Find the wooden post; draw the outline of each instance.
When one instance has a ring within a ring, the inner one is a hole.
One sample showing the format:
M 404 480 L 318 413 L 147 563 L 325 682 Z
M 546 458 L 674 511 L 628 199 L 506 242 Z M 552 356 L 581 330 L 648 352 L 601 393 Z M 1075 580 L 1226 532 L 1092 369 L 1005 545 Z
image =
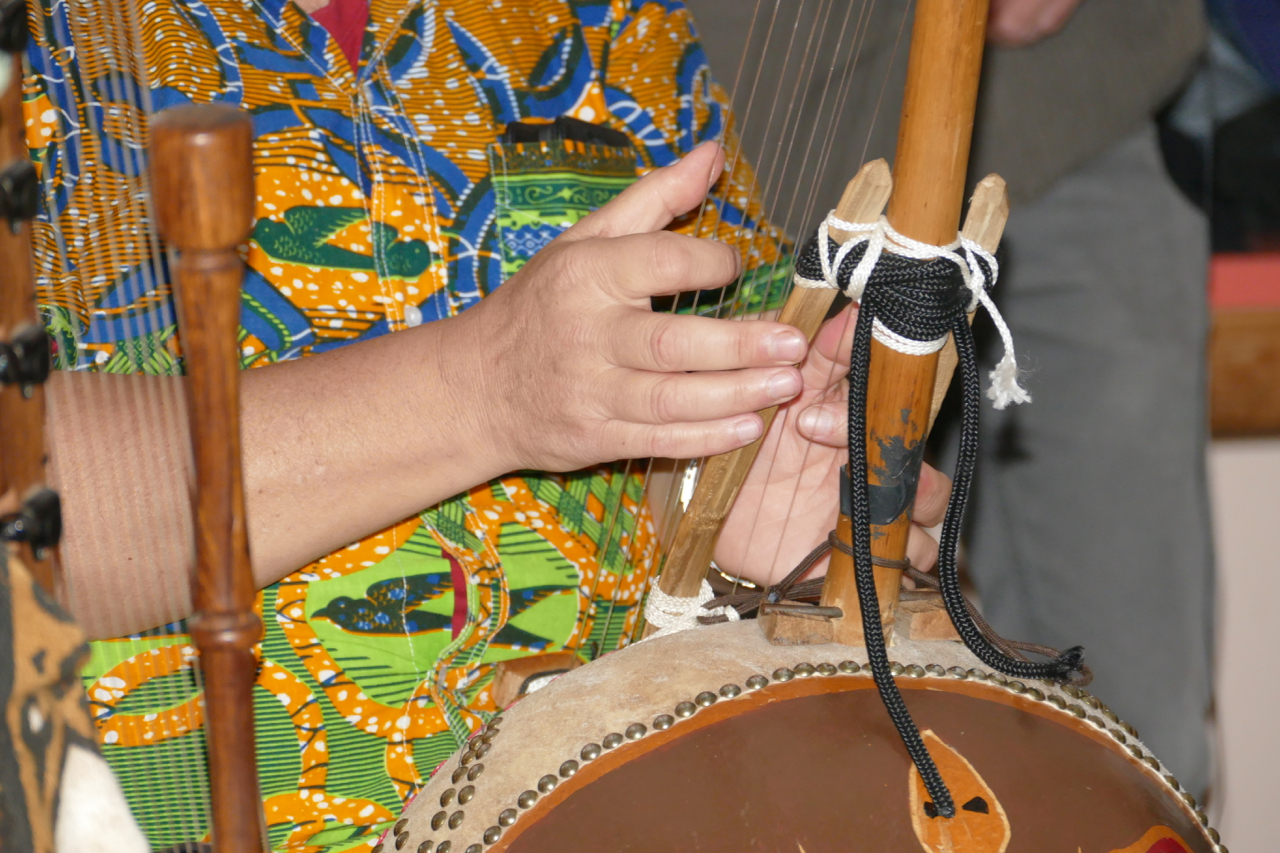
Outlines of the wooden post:
M 989 0 L 917 0 L 888 220 L 903 236 L 933 244 L 952 243 L 958 231 L 984 43 Z M 867 399 L 867 453 L 870 488 L 906 488 L 907 498 L 913 496 L 923 452 L 939 355 L 917 356 L 902 354 L 873 340 Z M 848 644 L 863 644 L 852 558 L 836 550 L 832 556 L 821 605 L 841 608 L 846 615 L 836 623 L 836 641 Z M 904 559 L 911 520 L 909 502 L 896 516 L 872 527 L 873 556 L 894 561 Z M 882 623 L 886 631 L 892 631 L 902 575 L 897 569 L 877 567 L 875 571 Z M 851 542 L 853 526 L 843 514 L 836 529 L 842 541 Z
M 748 446 L 709 459 L 699 478 L 693 497 L 674 534 L 659 581 L 660 588 L 669 595 L 688 598 L 696 595 L 711 563 L 719 533 L 761 445 L 762 439 Z M 835 213 L 846 222 L 871 223 L 877 220 L 890 194 L 893 184 L 886 161 L 877 160 L 865 165 L 848 184 Z M 792 291 L 778 321 L 796 326 L 812 341 L 833 302 L 836 290 L 797 288 Z M 773 407 L 762 411 L 767 431 L 777 410 Z M 843 241 L 852 236 L 832 229 L 832 238 Z
M 25 336 L 33 340 L 33 347 L 47 347 L 36 308 L 31 257 L 31 226 L 19 197 L 34 192 L 34 172 L 27 157 L 22 106 L 22 53 L 0 53 L 0 62 L 10 67 L 6 86 L 0 94 L 0 193 L 4 194 L 0 208 L 5 215 L 0 217 L 0 286 L 0 343 L 12 344 Z M 23 501 L 42 491 L 45 477 L 44 416 L 44 390 L 39 383 L 25 385 L 21 382 L 0 386 L 0 515 L 21 511 Z M 58 592 L 56 548 L 33 549 L 30 544 L 14 542 L 8 545 L 50 594 Z M 37 559 L 38 551 L 43 551 L 43 559 Z
M 257 674 L 252 648 L 263 632 L 253 608 L 255 591 L 249 558 L 241 477 L 238 385 L 239 359 L 237 338 L 243 266 L 235 248 L 249 236 L 253 220 L 252 125 L 248 115 L 230 106 L 182 106 L 157 115 L 151 124 L 152 197 L 160 233 L 179 254 L 174 277 L 187 379 L 185 383 L 195 459 L 196 484 L 193 498 L 197 567 L 193 582 L 194 615 L 189 628 L 199 650 L 205 689 L 205 730 L 208 743 L 213 840 L 216 853 L 262 853 L 264 829 L 255 758 L 252 690 Z

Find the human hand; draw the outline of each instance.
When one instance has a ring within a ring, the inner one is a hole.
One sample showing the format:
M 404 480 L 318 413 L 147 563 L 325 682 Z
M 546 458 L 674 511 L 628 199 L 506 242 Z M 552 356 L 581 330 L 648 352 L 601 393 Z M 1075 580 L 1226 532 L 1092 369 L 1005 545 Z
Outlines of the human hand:
M 991 0 L 988 22 L 988 41 L 1002 47 L 1022 47 L 1031 45 L 1059 31 L 1067 22 L 1083 0 Z
M 476 354 L 454 383 L 469 383 L 482 391 L 484 429 L 510 471 L 521 468 L 565 471 L 615 459 L 651 457 L 688 458 L 727 452 L 757 439 L 764 428 L 757 411 L 793 398 L 803 387 L 797 365 L 808 351 L 804 336 L 791 326 L 767 321 L 734 321 L 653 312 L 650 297 L 725 286 L 740 274 L 739 253 L 725 244 L 662 231 L 674 218 L 697 207 L 723 171 L 724 155 L 719 146 L 708 142 L 674 165 L 653 171 L 602 208 L 581 220 L 541 251 L 507 283 L 456 320 L 460 351 Z
M 804 386 L 800 395 L 780 408 L 719 539 L 715 560 L 726 572 L 768 585 L 781 579 L 835 527 L 838 514 L 839 467 L 847 462 L 847 378 L 856 310 L 852 305 L 822 326 L 801 369 Z M 922 468 L 912 515 L 907 554 L 914 567 L 926 572 L 937 562 L 937 543 L 925 529 L 941 523 L 951 492 L 951 480 L 925 463 Z M 809 576 L 825 574 L 825 560 Z

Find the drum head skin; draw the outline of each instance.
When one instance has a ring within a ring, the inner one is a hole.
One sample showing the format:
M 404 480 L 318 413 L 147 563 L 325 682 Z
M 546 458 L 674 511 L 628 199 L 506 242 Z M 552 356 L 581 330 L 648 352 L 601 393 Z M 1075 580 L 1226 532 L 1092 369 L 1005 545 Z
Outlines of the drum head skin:
M 383 843 L 386 853 L 562 853 L 566 851 L 623 851 L 817 853 L 1057 853 L 1224 853 L 1192 800 L 1104 705 L 1086 694 L 1037 682 L 1022 684 L 991 673 L 954 643 L 902 643 L 891 648 L 904 698 L 956 801 L 957 816 L 938 817 L 864 667 L 864 650 L 838 646 L 770 647 L 751 623 L 738 622 L 647 642 L 583 667 L 516 705 L 478 733 L 461 755 L 445 764 Z

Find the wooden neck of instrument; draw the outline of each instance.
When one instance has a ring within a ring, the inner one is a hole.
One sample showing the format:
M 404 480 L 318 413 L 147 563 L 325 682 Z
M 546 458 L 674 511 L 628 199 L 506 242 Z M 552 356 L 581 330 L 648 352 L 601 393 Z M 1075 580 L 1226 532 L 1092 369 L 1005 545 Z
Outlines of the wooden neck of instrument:
M 152 123 L 151 165 L 153 202 L 161 235 L 179 253 L 174 270 L 196 477 L 193 499 L 197 566 L 193 581 L 195 612 L 189 626 L 200 653 L 204 679 L 214 843 L 217 853 L 259 853 L 263 848 L 263 827 L 254 753 L 253 698 L 256 664 L 252 649 L 263 629 L 253 609 L 255 593 L 248 548 L 240 460 L 238 335 L 243 264 L 236 249 L 250 234 L 253 218 L 252 125 L 248 115 L 228 106 L 184 106 L 159 114 Z
M 985 36 L 989 0 L 917 0 L 894 174 L 894 187 L 887 214 L 890 224 L 903 236 L 937 245 L 954 242 L 959 228 Z M 905 355 L 873 340 L 867 400 L 867 451 L 869 488 L 903 489 L 913 496 L 929 425 L 938 355 Z M 846 615 L 837 621 L 835 636 L 838 642 L 860 645 L 863 641 L 852 558 L 838 551 L 833 553 L 821 604 L 840 607 Z M 905 558 L 912 511 L 909 506 L 890 522 L 872 525 L 872 556 L 895 562 Z M 882 622 L 887 635 L 893 628 L 900 588 L 901 571 L 877 566 L 875 573 Z M 842 515 L 836 532 L 844 542 L 851 542 L 852 524 Z
M 0 387 L 0 497 L 0 515 L 22 511 L 24 500 L 42 488 L 45 481 L 44 398 L 43 385 L 18 382 Z M 31 225 L 28 219 L 0 217 L 0 256 L 6 260 L 0 266 L 0 343 L 12 344 L 26 332 L 37 331 L 41 325 L 36 306 L 31 255 Z M 0 97 L 0 191 L 6 196 L 0 210 L 9 209 L 20 187 L 13 185 L 23 170 L 29 170 L 22 102 L 22 60 L 19 54 L 0 53 L 0 61 L 9 67 L 8 81 Z M 55 548 L 32 548 L 29 543 L 9 543 L 10 554 L 20 559 L 45 590 L 55 595 L 61 588 Z

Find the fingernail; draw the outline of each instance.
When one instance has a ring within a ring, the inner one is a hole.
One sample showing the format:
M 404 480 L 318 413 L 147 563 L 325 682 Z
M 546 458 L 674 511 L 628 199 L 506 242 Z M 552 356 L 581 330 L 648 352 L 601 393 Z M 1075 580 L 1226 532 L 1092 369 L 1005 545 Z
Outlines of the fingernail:
M 744 443 L 749 443 L 756 440 L 760 437 L 762 430 L 762 422 L 756 418 L 749 418 L 738 421 L 735 425 L 735 431 L 740 441 Z
M 832 413 L 823 408 L 810 408 L 800 414 L 799 426 L 802 431 L 810 436 L 822 436 L 832 433 L 836 428 L 836 418 Z
M 789 363 L 798 363 L 804 356 L 807 344 L 803 336 L 796 330 L 777 332 L 769 341 L 768 345 L 770 357 L 774 360 Z
M 789 399 L 799 393 L 801 389 L 801 383 L 799 378 L 793 371 L 782 371 L 771 376 L 768 381 L 768 389 L 773 399 L 780 401 Z

